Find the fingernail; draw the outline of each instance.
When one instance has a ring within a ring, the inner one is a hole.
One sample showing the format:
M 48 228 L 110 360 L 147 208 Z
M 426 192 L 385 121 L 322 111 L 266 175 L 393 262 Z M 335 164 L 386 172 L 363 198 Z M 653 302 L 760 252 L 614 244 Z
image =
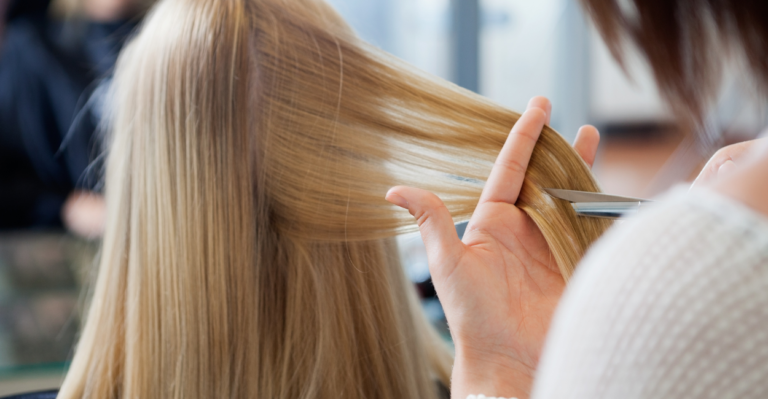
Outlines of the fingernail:
M 552 105 L 551 102 L 547 101 L 546 106 L 546 108 L 538 105 L 534 107 L 533 103 L 540 97 L 535 97 L 528 101 L 528 103 L 526 109 L 537 108 L 541 109 L 543 111 L 547 114 L 551 112 Z
M 399 195 L 395 193 L 388 193 L 385 199 L 390 202 L 400 207 L 407 209 L 409 208 L 409 203 L 404 198 Z
M 718 169 L 718 173 L 717 171 L 718 176 L 729 173 L 735 166 L 735 164 L 732 160 L 728 160 L 722 164 Z

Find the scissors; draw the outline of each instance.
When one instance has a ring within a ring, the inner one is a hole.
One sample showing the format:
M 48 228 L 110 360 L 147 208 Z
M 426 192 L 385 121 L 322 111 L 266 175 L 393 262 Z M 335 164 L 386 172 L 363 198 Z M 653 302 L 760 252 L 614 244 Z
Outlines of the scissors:
M 635 213 L 645 204 L 651 203 L 652 201 L 645 199 L 618 196 L 599 193 L 560 189 L 548 188 L 543 189 L 551 196 L 563 200 L 569 201 L 578 215 L 582 216 L 614 219 Z

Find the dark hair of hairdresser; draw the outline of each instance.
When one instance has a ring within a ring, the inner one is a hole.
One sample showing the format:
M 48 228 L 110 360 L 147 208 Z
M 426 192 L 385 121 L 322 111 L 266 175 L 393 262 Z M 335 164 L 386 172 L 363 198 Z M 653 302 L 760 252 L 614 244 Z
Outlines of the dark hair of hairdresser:
M 768 1 L 723 0 L 582 0 L 614 56 L 622 62 L 622 45 L 625 40 L 631 40 L 646 55 L 664 97 L 672 105 L 683 121 L 696 123 L 702 120 L 709 102 L 719 86 L 721 72 L 728 55 L 742 55 L 757 81 L 758 89 L 768 90 Z

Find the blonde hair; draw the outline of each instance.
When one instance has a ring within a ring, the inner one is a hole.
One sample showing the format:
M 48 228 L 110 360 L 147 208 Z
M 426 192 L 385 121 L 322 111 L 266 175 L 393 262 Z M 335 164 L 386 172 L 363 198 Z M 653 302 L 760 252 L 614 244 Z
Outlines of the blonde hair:
M 472 93 L 422 73 L 359 40 L 327 4 L 314 0 L 164 0 L 152 11 L 138 35 L 120 57 L 114 81 L 109 158 L 106 177 L 108 217 L 98 275 L 84 330 L 60 394 L 64 398 L 94 397 L 187 398 L 234 397 L 289 398 L 437 398 L 437 380 L 448 386 L 452 357 L 422 315 L 413 289 L 401 270 L 393 236 L 416 228 L 410 215 L 383 200 L 388 189 L 397 183 L 421 187 L 439 194 L 458 222 L 470 217 L 496 155 L 519 115 Z M 586 248 L 608 226 L 603 220 L 578 218 L 567 204 L 542 194 L 542 186 L 597 191 L 597 186 L 584 162 L 558 134 L 546 127 L 533 154 L 519 204 L 541 228 L 566 279 Z

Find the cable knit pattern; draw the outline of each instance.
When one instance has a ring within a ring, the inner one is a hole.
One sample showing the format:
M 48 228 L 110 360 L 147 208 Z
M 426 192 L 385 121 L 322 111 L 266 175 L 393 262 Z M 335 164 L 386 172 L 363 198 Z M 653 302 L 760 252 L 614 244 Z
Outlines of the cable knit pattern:
M 537 375 L 533 396 L 537 399 L 661 398 L 768 398 L 768 219 L 730 199 L 710 191 L 701 190 L 688 194 L 679 188 L 640 215 L 615 227 L 586 256 L 568 287 L 554 318 Z

